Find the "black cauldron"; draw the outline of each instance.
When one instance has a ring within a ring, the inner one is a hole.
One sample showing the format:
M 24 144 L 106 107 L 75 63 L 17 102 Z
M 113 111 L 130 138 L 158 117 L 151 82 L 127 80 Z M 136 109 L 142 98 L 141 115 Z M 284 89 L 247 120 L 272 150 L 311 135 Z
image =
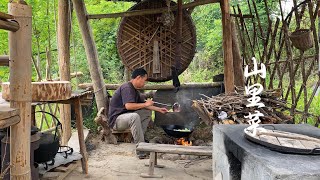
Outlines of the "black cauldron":
M 45 168 L 46 170 L 47 168 L 47 162 L 51 161 L 52 162 L 48 165 L 53 165 L 54 163 L 54 159 L 59 149 L 59 137 L 57 134 L 59 126 L 61 129 L 61 124 L 57 118 L 57 117 L 50 113 L 43 111 L 38 111 L 35 113 L 39 112 L 48 114 L 52 116 L 57 122 L 54 134 L 50 133 L 52 132 L 47 132 L 41 133 L 40 142 L 39 148 L 34 152 L 35 156 L 34 158 L 35 162 L 39 163 L 43 163 L 46 165 Z

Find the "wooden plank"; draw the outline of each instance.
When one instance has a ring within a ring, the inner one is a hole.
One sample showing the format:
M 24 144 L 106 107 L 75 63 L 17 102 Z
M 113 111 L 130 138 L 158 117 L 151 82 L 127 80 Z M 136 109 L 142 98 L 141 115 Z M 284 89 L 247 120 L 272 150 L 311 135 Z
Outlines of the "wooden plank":
M 259 131 L 258 130 L 257 135 L 265 135 L 278 137 L 287 138 L 295 139 L 300 140 L 306 140 L 315 142 L 319 144 L 320 144 L 320 139 L 300 134 L 287 132 L 274 130 L 265 130 L 263 131 Z
M 276 137 L 263 135 L 258 136 L 260 137 L 260 140 L 273 144 L 281 146 L 279 145 L 281 145 Z
M 288 139 L 286 140 L 287 142 L 292 144 L 294 148 L 305 149 L 307 148 L 299 141 L 301 140 L 296 140 Z M 285 139 L 284 137 L 283 139 Z
M 71 172 L 79 166 L 80 162 L 78 161 L 73 161 L 75 162 L 71 162 L 67 167 L 61 166 L 55 168 L 53 172 L 46 172 L 41 179 L 42 180 L 62 180 L 66 178 Z
M 71 163 L 68 167 L 68 171 L 65 172 L 56 179 L 58 180 L 62 180 L 66 178 L 71 172 L 79 166 L 79 161 L 75 162 L 77 163 Z
M 159 73 L 161 72 L 160 69 L 160 60 L 159 47 L 159 43 L 156 39 L 153 43 L 154 44 L 153 49 L 153 68 L 152 68 L 154 75 L 155 73 Z
M 320 148 L 320 145 L 317 143 L 305 140 L 300 140 L 300 142 L 304 145 L 302 146 L 306 146 L 304 147 L 308 149 Z
M 4 119 L 10 118 L 10 117 L 14 116 L 19 115 L 19 110 L 14 108 L 6 107 L 1 106 L 0 111 L 0 121 Z
M 197 155 L 212 156 L 212 147 L 206 146 L 187 146 L 175 145 L 165 144 L 145 143 L 139 143 L 136 149 L 139 151 L 156 152 L 166 153 L 173 154 L 178 154 Z
M 279 141 L 281 146 L 290 147 L 290 148 L 294 148 L 294 146 L 292 142 L 292 138 L 291 140 L 287 138 L 277 137 L 277 138 Z M 271 137 L 270 135 L 269 137 Z
M 46 172 L 41 179 L 42 180 L 55 180 L 63 173 L 57 172 Z

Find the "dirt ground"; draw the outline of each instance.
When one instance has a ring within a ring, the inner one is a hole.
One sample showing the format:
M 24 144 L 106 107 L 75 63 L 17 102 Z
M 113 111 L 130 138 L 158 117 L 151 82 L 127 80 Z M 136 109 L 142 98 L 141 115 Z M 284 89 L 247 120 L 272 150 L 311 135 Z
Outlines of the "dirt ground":
M 96 179 L 103 180 L 131 180 L 146 179 L 140 177 L 140 173 L 145 173 L 148 171 L 148 167 L 144 166 L 150 161 L 147 159 L 140 160 L 135 155 L 135 144 L 131 143 L 120 143 L 117 145 L 112 145 L 102 142 L 97 138 L 92 138 L 88 146 L 89 156 L 88 162 L 89 168 L 89 174 L 87 175 L 82 174 L 81 170 L 81 166 L 74 170 L 67 176 L 66 180 Z M 212 159 L 207 157 L 183 157 L 190 160 L 182 160 L 181 156 L 177 155 L 170 155 L 164 154 L 158 158 L 158 164 L 165 165 L 165 168 L 155 168 L 155 174 L 163 175 L 162 179 L 169 180 L 194 180 L 192 179 L 199 180 L 212 180 Z

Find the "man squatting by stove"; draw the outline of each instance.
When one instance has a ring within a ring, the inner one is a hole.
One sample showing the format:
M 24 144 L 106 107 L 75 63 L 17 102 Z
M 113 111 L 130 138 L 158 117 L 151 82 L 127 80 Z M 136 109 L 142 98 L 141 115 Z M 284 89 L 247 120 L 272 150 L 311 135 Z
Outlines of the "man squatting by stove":
M 147 72 L 142 68 L 138 68 L 133 71 L 131 77 L 130 81 L 123 84 L 117 89 L 111 99 L 109 106 L 109 124 L 112 129 L 121 131 L 130 128 L 133 136 L 134 143 L 145 142 L 144 134 L 151 119 L 151 110 L 157 111 L 161 113 L 166 113 L 169 111 L 165 108 L 153 106 L 154 102 L 150 99 L 144 100 L 138 90 L 144 87 L 146 81 L 148 77 Z M 145 154 L 143 152 L 139 153 L 139 151 L 137 154 L 139 158 L 144 158 Z

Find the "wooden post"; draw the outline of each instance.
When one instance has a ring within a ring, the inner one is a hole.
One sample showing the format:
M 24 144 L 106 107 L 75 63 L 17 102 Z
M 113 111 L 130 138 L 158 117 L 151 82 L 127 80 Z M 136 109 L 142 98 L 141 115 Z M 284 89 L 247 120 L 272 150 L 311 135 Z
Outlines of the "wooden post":
M 229 10 L 229 0 L 223 0 L 221 1 L 220 2 L 220 6 L 222 14 L 223 35 L 223 43 L 224 63 L 224 78 L 225 90 L 226 94 L 233 92 L 234 92 L 234 74 L 233 63 L 232 44 L 231 24 L 231 22 Z
M 17 3 L 9 3 L 8 12 L 14 16 L 14 20 L 17 21 L 20 26 L 19 30 L 15 32 L 9 32 L 9 45 L 11 62 L 10 63 L 10 89 L 12 97 L 10 103 L 10 107 L 19 109 L 21 119 L 19 123 L 10 127 L 10 149 L 11 169 L 10 167 L 11 180 L 27 180 L 31 179 L 30 157 L 31 117 L 31 77 L 32 65 L 31 61 L 32 51 L 31 47 L 32 43 L 31 39 L 32 29 L 32 10 L 28 5 Z
M 95 94 L 96 101 L 98 109 L 99 111 L 103 106 L 106 110 L 107 104 L 107 99 L 106 101 L 107 95 L 105 87 L 104 89 L 104 84 L 103 77 L 100 64 L 99 63 L 97 51 L 93 37 L 92 31 L 87 18 L 87 14 L 84 2 L 83 0 L 72 0 L 76 13 L 79 24 L 85 49 L 90 71 L 91 78 L 93 82 L 93 87 Z
M 245 83 L 243 71 L 243 65 L 241 56 L 240 51 L 239 44 L 237 36 L 235 23 L 233 19 L 231 21 L 232 39 L 232 47 L 233 59 L 234 77 L 234 83 L 236 86 L 243 87 L 245 86 Z
M 70 73 L 70 18 L 69 5 L 69 1 L 63 0 L 59 0 L 58 3 L 58 48 L 59 48 L 58 52 L 59 66 L 60 80 L 63 81 L 69 81 L 71 80 Z M 71 108 L 70 104 L 61 104 L 60 107 L 60 116 L 63 130 L 62 139 L 62 145 L 67 145 L 68 142 L 71 136 Z
M 83 119 L 82 114 L 81 103 L 80 98 L 76 98 L 78 99 L 75 99 L 75 104 L 74 102 L 75 107 L 76 121 L 76 126 L 78 131 L 78 135 L 80 150 L 81 156 L 82 154 L 82 158 L 81 160 L 83 173 L 88 174 L 88 172 L 87 153 L 84 139 L 83 126 Z

